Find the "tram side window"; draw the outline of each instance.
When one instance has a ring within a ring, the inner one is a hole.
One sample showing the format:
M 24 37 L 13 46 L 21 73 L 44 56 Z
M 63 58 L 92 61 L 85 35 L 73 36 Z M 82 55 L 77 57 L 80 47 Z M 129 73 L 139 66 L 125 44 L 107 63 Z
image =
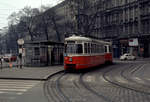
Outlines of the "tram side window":
M 107 46 L 103 46 L 105 47 L 105 51 L 107 54 Z
M 95 53 L 99 52 L 98 51 L 98 45 L 96 43 L 95 49 Z
M 99 45 L 96 45 L 96 53 L 99 53 Z
M 91 53 L 95 52 L 94 51 L 94 46 L 95 45 L 91 44 Z
M 99 45 L 99 53 L 104 53 L 104 46 L 103 45 Z
M 110 45 L 109 48 L 109 52 L 112 52 L 112 49 Z
M 88 53 L 88 44 L 86 42 L 84 45 L 85 53 Z
M 93 48 L 94 46 L 93 51 L 94 49 L 93 53 L 96 53 L 96 44 L 93 44 Z
M 97 53 L 100 53 L 100 48 L 98 44 L 97 47 Z
M 101 47 L 102 46 L 98 45 L 98 53 L 101 53 Z
M 91 47 L 89 42 L 88 44 L 88 53 L 92 52 L 91 51 Z
M 83 49 L 82 44 L 77 44 L 77 53 L 83 53 Z

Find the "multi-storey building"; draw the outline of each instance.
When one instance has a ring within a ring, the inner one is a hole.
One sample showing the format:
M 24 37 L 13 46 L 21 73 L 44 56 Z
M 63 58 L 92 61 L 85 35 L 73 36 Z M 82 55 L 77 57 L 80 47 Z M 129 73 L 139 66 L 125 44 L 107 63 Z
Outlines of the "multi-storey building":
M 62 11 L 60 10 L 64 9 L 64 15 L 65 15 L 64 19 L 62 19 L 65 23 L 64 32 L 67 33 L 73 33 L 77 28 L 79 31 L 80 35 L 82 35 L 96 38 L 101 39 L 109 40 L 112 41 L 114 54 L 114 57 L 119 57 L 121 54 L 126 53 L 132 53 L 137 56 L 145 57 L 149 57 L 150 55 L 150 28 L 149 30 L 150 24 L 150 1 L 148 0 L 64 0 L 66 1 L 62 3 L 61 7 L 59 6 L 55 7 L 56 9 Z M 78 19 L 75 18 L 78 17 Z M 63 9 L 58 9 L 61 8 Z M 92 26 L 89 25 L 91 24 Z
M 69 36 L 68 32 L 69 33 L 74 33 L 77 29 L 81 31 L 76 32 L 81 34 L 82 35 L 92 37 L 100 39 L 103 39 L 112 41 L 114 54 L 114 57 L 119 57 L 121 54 L 129 52 L 134 54 L 137 56 L 145 57 L 149 57 L 150 55 L 150 28 L 149 30 L 150 24 L 150 1 L 148 0 L 65 0 L 65 1 L 53 8 L 60 16 L 57 17 L 56 23 L 59 24 L 58 30 L 61 35 L 65 34 L 65 36 Z M 57 32 L 50 30 L 52 28 L 49 28 L 49 31 L 52 36 L 52 34 L 56 35 Z M 47 13 L 48 15 L 51 10 L 49 10 L 45 12 Z M 61 38 L 63 38 L 62 35 Z M 74 2 L 69 2 L 72 1 Z
M 101 0 L 101 4 L 100 2 L 97 6 L 99 10 L 98 11 L 99 13 L 97 17 L 96 16 L 97 21 L 95 25 L 95 29 L 93 31 L 93 36 L 96 36 L 101 39 L 111 40 L 113 44 L 114 56 L 115 57 L 119 57 L 121 54 L 129 52 L 135 54 L 136 56 L 149 57 L 150 55 L 150 40 L 149 42 L 150 36 L 150 28 L 149 30 L 150 24 L 150 1 L 148 0 Z

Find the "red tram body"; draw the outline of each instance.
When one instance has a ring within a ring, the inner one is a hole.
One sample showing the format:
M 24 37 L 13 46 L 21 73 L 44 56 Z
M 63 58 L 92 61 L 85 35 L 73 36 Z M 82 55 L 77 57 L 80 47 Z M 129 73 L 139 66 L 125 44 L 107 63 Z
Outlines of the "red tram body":
M 76 69 L 74 70 L 89 68 L 98 66 L 107 62 L 108 62 L 112 63 L 112 59 L 111 44 L 110 42 L 106 42 L 101 40 L 97 40 L 85 37 L 77 36 L 74 35 L 65 39 L 65 46 L 64 63 L 64 69 L 68 70 L 69 69 Z

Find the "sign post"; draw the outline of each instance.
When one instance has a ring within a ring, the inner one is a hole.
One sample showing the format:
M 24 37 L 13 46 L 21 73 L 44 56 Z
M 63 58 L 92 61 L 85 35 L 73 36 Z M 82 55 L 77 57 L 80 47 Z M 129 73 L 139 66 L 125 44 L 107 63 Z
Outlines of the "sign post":
M 136 38 L 131 38 L 133 39 L 129 39 L 129 46 L 136 47 L 134 46 L 138 46 L 138 39 Z
M 130 39 L 129 40 L 130 52 L 131 54 L 135 54 L 134 51 L 134 47 L 137 47 L 139 45 L 138 40 L 138 38 L 132 38 Z
M 19 55 L 20 63 L 19 64 L 21 69 L 22 67 L 22 60 L 23 48 L 24 40 L 22 39 L 18 39 L 17 42 L 19 46 Z

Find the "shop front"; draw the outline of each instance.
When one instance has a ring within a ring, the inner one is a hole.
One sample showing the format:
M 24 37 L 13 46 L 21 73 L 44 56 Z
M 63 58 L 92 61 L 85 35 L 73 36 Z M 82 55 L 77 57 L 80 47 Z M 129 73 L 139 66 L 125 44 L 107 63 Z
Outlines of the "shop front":
M 150 57 L 150 36 L 143 36 L 139 39 L 140 47 L 140 55 L 145 58 Z
M 121 51 L 120 55 L 122 55 L 126 53 L 129 53 L 129 48 L 128 39 L 120 39 L 120 51 Z
M 25 43 L 25 46 L 24 46 L 26 50 L 25 51 L 26 55 L 25 56 L 25 66 L 32 66 L 36 67 L 34 66 L 38 67 L 42 66 L 57 65 L 63 64 L 63 59 L 64 45 L 65 44 L 61 43 L 43 41 L 44 42 L 33 42 Z
M 113 54 L 114 59 L 115 58 L 119 58 L 120 56 L 120 44 L 119 40 L 113 40 L 112 42 Z

